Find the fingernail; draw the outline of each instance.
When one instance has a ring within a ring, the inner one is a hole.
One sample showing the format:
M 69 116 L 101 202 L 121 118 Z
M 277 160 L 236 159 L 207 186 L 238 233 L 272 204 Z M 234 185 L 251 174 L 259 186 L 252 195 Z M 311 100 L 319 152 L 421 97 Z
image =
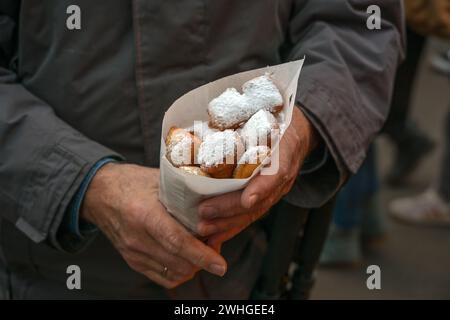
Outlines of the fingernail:
M 222 265 L 216 264 L 211 264 L 209 267 L 209 272 L 213 273 L 214 274 L 222 277 L 226 272 L 226 268 Z
M 200 207 L 200 216 L 204 218 L 214 218 L 217 214 L 217 209 L 214 207 L 210 206 Z
M 256 194 L 254 194 L 250 196 L 249 199 L 249 207 L 252 207 L 257 203 L 258 199 L 258 195 Z

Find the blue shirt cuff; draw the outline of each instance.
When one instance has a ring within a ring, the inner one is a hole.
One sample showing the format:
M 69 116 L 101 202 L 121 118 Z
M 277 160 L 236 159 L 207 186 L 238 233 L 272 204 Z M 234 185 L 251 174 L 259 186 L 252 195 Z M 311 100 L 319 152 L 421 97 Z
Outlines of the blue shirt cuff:
M 78 237 L 82 239 L 88 235 L 93 233 L 97 231 L 97 227 L 94 225 L 85 221 L 81 220 L 79 216 L 82 203 L 90 183 L 95 175 L 102 167 L 108 163 L 119 161 L 112 157 L 107 157 L 98 161 L 89 171 L 83 180 L 78 190 L 74 196 L 69 206 L 68 211 L 69 219 L 67 220 L 68 226 L 67 230 L 71 233 Z

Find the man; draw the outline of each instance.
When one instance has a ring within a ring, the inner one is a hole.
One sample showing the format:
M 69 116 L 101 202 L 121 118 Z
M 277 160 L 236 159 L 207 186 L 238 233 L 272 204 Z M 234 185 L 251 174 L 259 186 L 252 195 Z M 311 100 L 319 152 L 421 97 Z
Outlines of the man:
M 71 1 L 49 0 L 40 2 L 5 0 L 1 3 L 0 158 L 0 187 L 2 254 L 2 288 L 5 295 L 13 298 L 96 297 L 163 298 L 167 287 L 177 297 L 247 298 L 256 281 L 267 242 L 267 235 L 258 219 L 284 196 L 284 200 L 304 211 L 327 203 L 351 172 L 355 172 L 365 157 L 365 151 L 386 117 L 393 76 L 401 55 L 401 1 L 381 1 L 381 30 L 368 30 L 366 8 L 374 1 L 309 0 L 289 1 L 257 0 L 253 1 L 142 1 Z M 199 205 L 199 233 L 209 239 L 207 244 L 197 240 L 170 216 L 158 200 L 159 154 L 160 130 L 164 112 L 174 100 L 187 91 L 223 76 L 254 68 L 300 58 L 307 57 L 298 93 L 298 106 L 280 147 L 280 171 L 274 176 L 257 177 L 245 190 L 210 199 Z M 67 265 L 78 265 L 82 271 L 82 289 L 71 291 L 66 288 Z M 66 28 L 67 6 L 76 4 L 81 10 L 81 30 Z M 299 171 L 307 156 L 310 168 Z

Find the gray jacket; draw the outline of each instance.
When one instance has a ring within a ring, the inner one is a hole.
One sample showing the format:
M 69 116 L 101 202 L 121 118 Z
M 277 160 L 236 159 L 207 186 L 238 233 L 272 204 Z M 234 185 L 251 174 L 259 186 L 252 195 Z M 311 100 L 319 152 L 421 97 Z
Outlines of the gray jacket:
M 129 0 L 43 0 L 1 0 L 0 5 L 0 258 L 0 281 L 23 284 L 15 297 L 53 296 L 65 289 L 66 267 L 71 264 L 81 265 L 85 284 L 84 297 L 161 297 L 161 289 L 142 276 L 131 271 L 105 238 L 101 234 L 82 252 L 72 253 L 60 231 L 61 221 L 69 203 L 84 177 L 93 164 L 105 156 L 120 155 L 128 161 L 154 167 L 158 167 L 161 123 L 165 111 L 176 98 L 190 90 L 215 79 L 245 70 L 307 57 L 298 92 L 298 101 L 321 135 L 332 156 L 320 169 L 302 176 L 285 200 L 304 208 L 319 207 L 330 199 L 349 174 L 356 171 L 365 157 L 366 150 L 386 118 L 395 70 L 402 55 L 402 9 L 400 0 L 182 0 Z M 251 287 L 254 281 L 248 272 L 258 266 L 264 251 L 265 237 L 257 223 L 228 244 L 230 275 Z M 381 30 L 368 30 L 366 7 L 375 3 L 381 7 Z M 81 30 L 68 30 L 66 8 L 74 3 L 81 8 Z M 246 297 L 249 291 L 244 290 L 221 297 Z M 226 286 L 226 280 L 214 283 L 215 287 Z

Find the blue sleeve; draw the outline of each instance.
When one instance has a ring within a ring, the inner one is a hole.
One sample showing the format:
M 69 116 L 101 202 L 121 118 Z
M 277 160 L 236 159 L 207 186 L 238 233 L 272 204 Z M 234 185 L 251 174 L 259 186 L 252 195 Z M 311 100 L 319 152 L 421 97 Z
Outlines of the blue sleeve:
M 96 226 L 81 219 L 79 215 L 82 203 L 90 183 L 97 172 L 105 165 L 112 162 L 118 162 L 118 159 L 111 157 L 107 157 L 98 161 L 88 172 L 84 178 L 79 188 L 72 199 L 68 207 L 58 232 L 66 251 L 77 251 L 88 243 L 91 238 L 96 234 L 98 230 Z

